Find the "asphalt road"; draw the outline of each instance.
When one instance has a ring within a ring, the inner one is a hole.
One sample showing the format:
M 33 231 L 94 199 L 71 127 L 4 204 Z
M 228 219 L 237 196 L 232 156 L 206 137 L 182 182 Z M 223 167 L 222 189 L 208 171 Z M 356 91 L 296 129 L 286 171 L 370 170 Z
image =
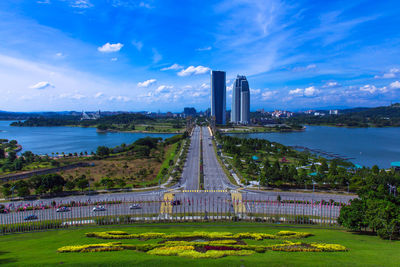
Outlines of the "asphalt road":
M 61 219 L 67 221 L 80 218 L 91 219 L 101 216 L 110 215 L 132 215 L 132 217 L 151 217 L 153 221 L 165 217 L 186 214 L 202 216 L 206 213 L 211 215 L 244 214 L 255 214 L 269 216 L 285 214 L 319 216 L 333 218 L 339 216 L 340 208 L 335 206 L 308 204 L 281 204 L 276 201 L 279 195 L 281 200 L 299 200 L 314 203 L 322 200 L 346 203 L 355 196 L 339 194 L 311 193 L 289 192 L 261 191 L 246 189 L 241 189 L 231 183 L 224 172 L 217 159 L 208 127 L 203 127 L 201 131 L 199 126 L 192 131 L 191 142 L 180 183 L 171 188 L 150 191 L 92 195 L 71 196 L 67 197 L 3 203 L 7 205 L 12 204 L 14 208 L 28 205 L 32 206 L 49 205 L 54 201 L 58 204 L 74 202 L 89 203 L 100 201 L 123 201 L 123 204 L 111 204 L 105 205 L 106 211 L 92 212 L 94 205 L 73 207 L 68 213 L 57 213 L 54 208 L 20 212 L 12 212 L 8 214 L 0 214 L 0 224 L 10 224 L 18 222 L 24 222 L 25 217 L 32 214 L 38 215 L 38 220 Z M 199 176 L 200 144 L 202 134 L 204 181 L 204 190 L 199 190 Z M 166 193 L 173 194 L 173 200 L 179 200 L 181 205 L 171 205 L 170 201 L 165 202 L 164 197 Z M 142 208 L 135 210 L 128 209 L 134 203 L 138 203 Z M 169 210 L 167 214 L 162 210 Z
M 203 154 L 204 176 L 204 188 L 207 190 L 217 190 L 234 189 L 238 187 L 232 184 L 231 184 L 218 161 L 216 156 L 214 147 L 212 143 L 212 138 L 209 131 L 208 127 L 202 127 L 203 142 L 202 140 L 203 146 Z
M 196 127 L 193 131 L 191 139 L 191 142 L 182 174 L 182 178 L 181 185 L 184 188 L 188 190 L 197 190 L 199 187 L 199 171 L 200 149 L 200 128 Z

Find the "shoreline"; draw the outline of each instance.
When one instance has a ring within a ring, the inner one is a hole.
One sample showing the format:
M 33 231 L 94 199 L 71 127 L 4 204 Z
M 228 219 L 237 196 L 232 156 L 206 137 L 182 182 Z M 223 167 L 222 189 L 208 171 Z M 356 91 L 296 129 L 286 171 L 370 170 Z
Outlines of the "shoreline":
M 277 130 L 273 128 L 269 129 L 265 129 L 264 131 L 260 131 L 244 130 L 243 131 L 231 130 L 217 129 L 223 134 L 247 134 L 266 133 L 283 133 L 298 132 L 302 132 L 306 131 L 306 127 L 305 126 L 301 129 L 287 129 Z
M 16 126 L 8 125 L 11 127 L 31 128 L 34 127 L 68 127 L 87 128 L 96 128 L 96 132 L 99 133 L 141 133 L 160 134 L 183 134 L 184 132 L 167 132 L 149 131 L 129 130 L 112 130 L 114 129 L 106 130 L 99 130 L 95 127 L 97 126 L 92 126 L 72 125 L 63 125 L 57 126 L 59 125 L 51 126 Z

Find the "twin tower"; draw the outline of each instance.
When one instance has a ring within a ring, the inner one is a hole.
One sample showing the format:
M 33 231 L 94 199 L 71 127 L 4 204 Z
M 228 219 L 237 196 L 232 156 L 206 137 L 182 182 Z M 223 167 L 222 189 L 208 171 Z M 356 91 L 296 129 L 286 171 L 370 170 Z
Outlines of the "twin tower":
M 250 94 L 249 85 L 247 80 L 245 76 L 238 75 L 233 85 L 232 92 L 232 98 L 231 121 L 233 123 L 247 124 L 250 123 Z M 215 124 L 226 124 L 226 73 L 223 71 L 211 71 L 211 116 L 215 117 Z

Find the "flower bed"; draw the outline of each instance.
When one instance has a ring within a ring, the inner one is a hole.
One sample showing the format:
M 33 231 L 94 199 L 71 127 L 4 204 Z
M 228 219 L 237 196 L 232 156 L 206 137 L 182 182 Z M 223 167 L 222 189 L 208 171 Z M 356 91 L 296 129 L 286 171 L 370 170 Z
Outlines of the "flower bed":
M 100 244 L 78 245 L 79 246 L 65 246 L 58 249 L 57 252 L 63 253 L 68 252 L 91 252 L 110 251 L 116 251 L 125 249 L 119 245 L 122 243 L 102 243 Z
M 225 246 L 211 246 L 208 245 L 204 246 L 204 248 L 206 251 L 213 250 L 221 251 L 228 250 L 240 250 L 242 249 L 233 247 Z
M 57 251 L 61 253 L 68 252 L 92 252 L 109 251 L 132 250 L 144 252 L 150 255 L 167 256 L 176 256 L 193 258 L 197 259 L 204 258 L 218 258 L 228 256 L 247 256 L 256 253 L 263 253 L 267 251 L 302 252 L 340 252 L 347 251 L 347 248 L 339 244 L 335 244 L 295 242 L 286 240 L 282 243 L 270 245 L 247 245 L 242 239 L 251 239 L 255 240 L 272 239 L 305 238 L 312 234 L 288 231 L 281 231 L 273 235 L 261 233 L 238 233 L 234 234 L 227 232 L 187 232 L 171 234 L 161 233 L 150 233 L 131 234 L 121 231 L 109 231 L 107 232 L 94 232 L 85 234 L 88 237 L 92 237 L 108 239 L 139 239 L 143 240 L 156 239 L 164 239 L 158 243 L 148 244 L 123 244 L 119 242 L 115 242 L 74 246 L 67 246 L 59 248 Z
M 276 234 L 256 233 L 238 233 L 234 234 L 229 232 L 186 232 L 169 234 L 163 233 L 155 233 L 129 234 L 125 232 L 119 231 L 113 231 L 111 232 L 91 232 L 86 234 L 87 237 L 94 237 L 104 239 L 139 239 L 143 240 L 156 239 L 168 239 L 166 240 L 177 239 L 200 238 L 209 240 L 222 239 L 252 239 L 256 240 L 273 239 L 292 239 L 305 238 L 313 235 L 306 232 L 281 231 Z

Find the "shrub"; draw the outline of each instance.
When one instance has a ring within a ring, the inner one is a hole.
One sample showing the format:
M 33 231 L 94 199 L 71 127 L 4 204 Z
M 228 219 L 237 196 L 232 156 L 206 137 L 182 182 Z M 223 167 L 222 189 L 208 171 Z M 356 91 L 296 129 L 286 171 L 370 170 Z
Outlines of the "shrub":
M 58 249 L 57 252 L 61 253 L 72 252 L 91 252 L 108 251 L 112 251 L 123 250 L 123 247 L 120 246 L 121 243 L 102 243 L 100 244 L 78 245 L 79 246 L 65 246 Z
M 194 250 L 194 246 L 176 246 L 172 247 L 162 247 L 156 248 L 147 252 L 147 254 L 153 255 L 166 256 L 175 256 L 182 252 L 190 250 Z
M 185 251 L 178 254 L 178 256 L 191 258 L 195 259 L 206 258 L 220 258 L 226 256 L 248 256 L 253 254 L 256 252 L 249 250 L 228 250 L 222 251 L 210 250 L 205 253 L 201 253 L 196 251 Z

